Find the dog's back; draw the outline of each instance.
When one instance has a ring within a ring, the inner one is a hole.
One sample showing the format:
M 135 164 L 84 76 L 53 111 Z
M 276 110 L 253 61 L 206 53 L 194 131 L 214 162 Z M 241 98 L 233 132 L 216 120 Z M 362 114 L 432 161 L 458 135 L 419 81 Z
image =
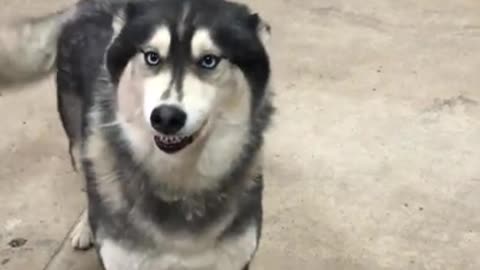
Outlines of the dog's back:
M 70 9 L 61 11 L 38 18 L 21 20 L 4 25 L 0 27 L 0 67 L 0 86 L 4 86 L 14 84 L 28 82 L 41 78 L 49 74 L 55 70 L 57 51 L 57 41 L 65 23 L 74 19 L 76 12 L 75 7 Z

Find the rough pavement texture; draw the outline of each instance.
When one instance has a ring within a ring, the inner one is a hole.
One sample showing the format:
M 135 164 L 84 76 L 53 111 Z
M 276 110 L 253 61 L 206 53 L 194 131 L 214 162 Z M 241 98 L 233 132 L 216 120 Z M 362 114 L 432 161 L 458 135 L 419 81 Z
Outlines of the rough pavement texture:
M 264 236 L 253 270 L 326 269 L 359 270 L 394 269 L 480 269 L 480 121 L 480 52 L 480 2 L 475 0 L 442 1 L 390 0 L 355 1 L 343 0 L 251 0 L 250 2 L 273 26 L 272 48 L 278 113 L 267 144 L 265 218 Z M 84 206 L 81 182 L 71 171 L 66 153 L 66 143 L 56 112 L 53 79 L 49 78 L 40 83 L 18 89 L 1 89 L 0 110 L 2 121 L 0 183 L 0 270 L 42 269 L 53 258 L 50 269 L 94 270 L 94 256 L 73 251 L 63 241 Z M 51 11 L 70 2 L 66 0 L 2 0 L 1 20 Z

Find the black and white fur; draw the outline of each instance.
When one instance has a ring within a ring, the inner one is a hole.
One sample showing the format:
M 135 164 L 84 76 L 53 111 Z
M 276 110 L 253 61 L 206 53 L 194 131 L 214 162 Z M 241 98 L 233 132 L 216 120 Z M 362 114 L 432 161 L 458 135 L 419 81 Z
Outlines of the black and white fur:
M 17 60 L 0 52 L 0 62 L 10 63 L 10 72 L 0 72 L 0 85 L 16 83 L 40 76 L 57 69 L 58 109 L 69 140 L 72 162 L 85 175 L 88 198 L 88 210 L 72 233 L 73 247 L 85 248 L 93 243 L 106 270 L 194 270 L 247 270 L 258 248 L 262 224 L 262 150 L 263 136 L 273 111 L 269 93 L 270 65 L 265 43 L 270 27 L 244 5 L 218 0 L 83 0 L 70 10 L 5 28 L 11 33 L 25 33 L 13 39 L 0 39 L 0 48 L 9 48 L 9 52 L 28 52 L 25 58 Z M 181 120 L 169 117 L 170 122 L 159 122 L 154 113 L 161 107 L 167 107 L 184 116 Z M 171 153 L 163 147 L 186 139 L 190 144 Z M 211 69 L 212 56 L 218 57 L 216 66 Z M 30 38 L 30 45 L 22 43 Z

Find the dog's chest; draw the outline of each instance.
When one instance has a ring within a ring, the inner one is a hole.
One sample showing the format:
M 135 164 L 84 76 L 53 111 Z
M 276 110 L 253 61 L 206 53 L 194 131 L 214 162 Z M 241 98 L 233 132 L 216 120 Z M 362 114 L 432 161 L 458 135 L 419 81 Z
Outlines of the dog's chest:
M 210 243 L 190 241 L 183 239 L 181 243 L 175 243 L 175 241 L 168 241 L 154 249 L 146 250 L 134 250 L 127 248 L 116 241 L 109 239 L 103 240 L 99 251 L 102 260 L 106 270 L 242 270 L 250 261 L 256 249 L 257 241 L 256 230 L 253 225 L 244 232 L 215 243 Z

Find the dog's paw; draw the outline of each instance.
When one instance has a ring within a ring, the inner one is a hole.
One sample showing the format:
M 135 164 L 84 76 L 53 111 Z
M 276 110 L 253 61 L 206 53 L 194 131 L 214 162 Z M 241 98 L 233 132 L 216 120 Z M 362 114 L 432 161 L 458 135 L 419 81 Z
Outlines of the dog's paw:
M 93 236 L 88 220 L 87 215 L 83 214 L 81 218 L 77 225 L 75 227 L 70 236 L 71 242 L 72 247 L 75 249 L 85 250 L 91 247 L 93 243 Z

